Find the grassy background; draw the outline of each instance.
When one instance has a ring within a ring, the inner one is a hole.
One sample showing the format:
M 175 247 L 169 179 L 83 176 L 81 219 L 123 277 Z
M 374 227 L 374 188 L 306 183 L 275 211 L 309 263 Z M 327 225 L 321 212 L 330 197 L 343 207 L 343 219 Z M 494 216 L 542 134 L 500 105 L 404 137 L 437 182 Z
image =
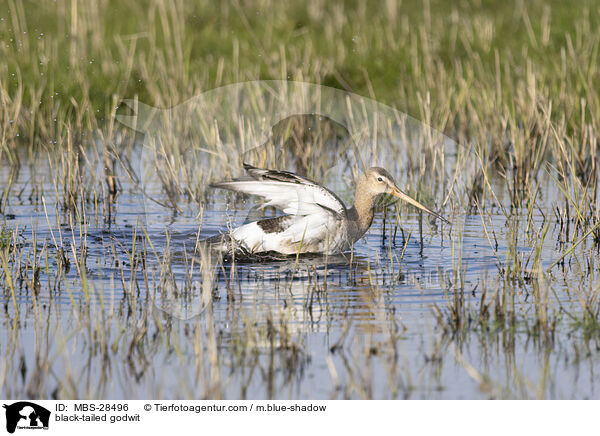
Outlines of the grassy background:
M 585 0 L 574 5 L 540 1 L 463 1 L 453 4 L 442 1 L 347 1 L 282 2 L 273 0 L 208 2 L 153 0 L 138 2 L 95 1 L 20 2 L 8 0 L 0 13 L 0 127 L 0 156 L 16 163 L 15 150 L 64 149 L 70 137 L 76 147 L 83 145 L 90 132 L 99 131 L 110 140 L 115 114 L 122 98 L 137 98 L 151 106 L 172 107 L 208 89 L 245 80 L 285 78 L 333 86 L 366 95 L 404 111 L 463 144 L 476 146 L 483 173 L 473 188 L 473 198 L 481 197 L 490 172 L 504 179 L 515 207 L 534 194 L 534 182 L 540 170 L 550 164 L 557 169 L 566 191 L 579 190 L 581 214 L 599 216 L 595 204 L 598 184 L 597 157 L 600 122 L 598 51 L 600 43 L 600 4 Z
M 39 111 L 40 123 L 48 122 L 56 112 L 66 111 L 68 119 L 91 117 L 106 119 L 112 113 L 115 100 L 137 96 L 147 104 L 168 106 L 177 104 L 207 89 L 243 80 L 288 78 L 325 84 L 370 96 L 422 119 L 425 105 L 432 109 L 432 126 L 454 133 L 447 125 L 448 110 L 459 114 L 472 104 L 482 113 L 483 102 L 495 99 L 493 121 L 528 110 L 517 103 L 520 89 L 539 91 L 539 99 L 552 99 L 575 128 L 587 111 L 597 117 L 599 79 L 597 65 L 599 4 L 583 1 L 571 6 L 559 1 L 457 1 L 386 1 L 375 4 L 364 1 L 330 1 L 298 2 L 265 0 L 241 2 L 237 0 L 221 2 L 148 0 L 137 2 L 98 1 L 82 2 L 61 0 L 40 2 L 7 0 L 0 9 L 0 89 L 4 105 L 21 101 L 18 113 L 3 113 L 24 128 L 20 136 L 40 129 L 19 118 L 28 118 L 27 112 Z

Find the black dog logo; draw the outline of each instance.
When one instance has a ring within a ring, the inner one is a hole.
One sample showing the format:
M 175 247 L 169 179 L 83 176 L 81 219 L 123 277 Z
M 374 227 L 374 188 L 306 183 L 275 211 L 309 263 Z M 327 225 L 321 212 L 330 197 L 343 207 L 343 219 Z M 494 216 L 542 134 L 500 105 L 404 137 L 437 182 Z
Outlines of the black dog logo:
M 34 429 L 39 428 L 48 429 L 50 415 L 50 411 L 34 403 L 23 401 L 21 402 L 17 402 L 10 405 L 2 405 L 6 410 L 6 428 L 9 433 L 14 433 L 16 427 Z

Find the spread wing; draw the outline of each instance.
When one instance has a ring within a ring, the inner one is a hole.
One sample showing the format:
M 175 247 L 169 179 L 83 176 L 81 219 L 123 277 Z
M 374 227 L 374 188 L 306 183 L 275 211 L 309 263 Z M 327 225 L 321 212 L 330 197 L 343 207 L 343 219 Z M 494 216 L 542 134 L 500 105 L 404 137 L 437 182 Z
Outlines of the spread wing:
M 345 213 L 345 206 L 338 196 L 326 188 L 309 179 L 301 177 L 291 172 L 264 169 L 260 169 L 244 163 L 244 168 L 250 177 L 236 179 L 212 184 L 210 186 L 263 197 L 266 201 L 265 206 L 272 206 L 282 210 L 285 214 L 303 216 L 322 213 L 341 214 Z

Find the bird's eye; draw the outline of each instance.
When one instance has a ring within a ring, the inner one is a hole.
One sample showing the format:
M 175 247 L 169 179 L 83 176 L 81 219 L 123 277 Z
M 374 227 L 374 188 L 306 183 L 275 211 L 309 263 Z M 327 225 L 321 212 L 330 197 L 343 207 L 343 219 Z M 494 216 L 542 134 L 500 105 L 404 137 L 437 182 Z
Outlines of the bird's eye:
M 384 182 L 383 181 L 382 177 L 378 177 L 378 179 L 376 179 L 380 182 Z

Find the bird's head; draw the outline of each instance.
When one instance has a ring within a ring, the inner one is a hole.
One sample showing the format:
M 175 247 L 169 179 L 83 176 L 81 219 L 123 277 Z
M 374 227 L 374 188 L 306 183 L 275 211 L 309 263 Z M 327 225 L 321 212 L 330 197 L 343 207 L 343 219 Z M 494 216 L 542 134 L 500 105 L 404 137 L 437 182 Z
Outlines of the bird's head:
M 380 167 L 372 167 L 366 172 L 365 177 L 369 191 L 375 195 L 384 194 L 388 194 L 397 197 L 422 210 L 438 218 L 443 221 L 448 223 L 448 220 L 447 220 L 438 214 L 432 211 L 406 194 L 398 188 L 394 179 L 388 171 Z
M 394 195 L 394 191 L 400 191 L 397 187 L 394 179 L 388 171 L 379 167 L 372 167 L 365 173 L 368 189 L 374 195 L 385 194 Z

